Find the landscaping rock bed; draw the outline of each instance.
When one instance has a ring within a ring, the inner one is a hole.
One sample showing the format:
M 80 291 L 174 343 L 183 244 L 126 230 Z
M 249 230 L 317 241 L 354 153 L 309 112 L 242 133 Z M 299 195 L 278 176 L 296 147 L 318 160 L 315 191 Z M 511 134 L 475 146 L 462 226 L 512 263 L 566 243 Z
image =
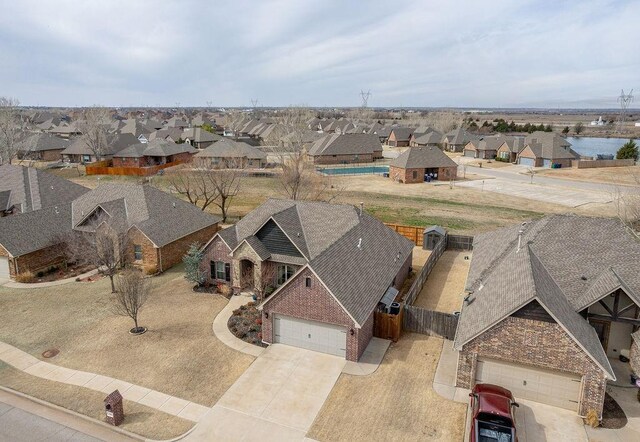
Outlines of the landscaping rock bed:
M 246 342 L 262 347 L 268 346 L 262 342 L 262 322 L 261 313 L 257 310 L 255 302 L 249 302 L 248 304 L 242 306 L 238 309 L 234 310 L 232 315 L 229 319 L 227 325 L 233 335 Z
M 605 397 L 603 411 L 603 417 L 601 423 L 600 422 L 601 427 L 609 429 L 619 429 L 624 427 L 628 421 L 624 412 L 618 403 L 606 392 Z

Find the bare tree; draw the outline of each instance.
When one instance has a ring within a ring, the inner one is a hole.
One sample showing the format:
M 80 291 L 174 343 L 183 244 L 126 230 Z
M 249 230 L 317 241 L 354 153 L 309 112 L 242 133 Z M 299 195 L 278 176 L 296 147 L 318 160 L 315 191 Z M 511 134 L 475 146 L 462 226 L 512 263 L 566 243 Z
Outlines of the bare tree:
M 620 220 L 636 238 L 640 239 L 640 171 L 636 171 L 637 167 L 633 167 L 629 172 L 631 185 L 625 185 L 619 184 L 615 186 L 613 198 L 616 206 L 617 215 Z
M 276 278 L 277 276 L 277 268 L 275 264 L 267 262 L 263 262 L 261 268 L 261 273 L 260 280 L 255 286 L 255 290 L 256 294 L 259 299 L 265 299 L 275 288 L 277 284 Z
M 134 334 L 139 334 L 146 330 L 138 325 L 138 317 L 140 312 L 147 301 L 151 288 L 150 279 L 146 278 L 139 270 L 128 268 L 117 277 L 116 284 L 117 289 L 114 298 L 113 312 L 118 315 L 130 317 L 134 322 L 135 326 L 130 332 Z
M 83 113 L 83 119 L 78 125 L 82 139 L 95 156 L 98 161 L 108 152 L 109 146 L 116 136 L 110 132 L 111 114 L 109 108 L 95 106 L 87 109 Z
M 281 112 L 282 130 L 278 131 L 274 138 L 266 138 L 273 154 L 277 157 L 281 171 L 279 176 L 282 189 L 287 197 L 294 200 L 330 200 L 336 197 L 336 191 L 332 196 L 330 190 L 335 188 L 331 182 L 330 177 L 323 177 L 316 173 L 313 166 L 307 162 L 305 144 L 305 133 L 309 132 L 308 121 L 313 117 L 313 113 L 308 109 L 303 107 L 293 107 Z M 281 141 L 284 136 L 287 140 L 286 148 Z
M 101 274 L 110 278 L 112 292 L 116 291 L 114 277 L 130 260 L 132 246 L 128 229 L 110 222 L 101 215 L 85 221 L 79 230 L 74 230 L 63 238 L 58 238 L 55 243 L 62 244 L 69 259 L 85 264 L 89 264 L 96 267 Z
M 433 128 L 443 133 L 446 133 L 461 127 L 463 122 L 463 115 L 459 113 L 447 111 L 436 111 L 434 112 L 430 112 L 424 117 L 421 120 L 424 124 Z
M 24 144 L 26 136 L 26 122 L 22 114 L 19 109 L 19 102 L 16 98 L 0 97 L 0 165 L 11 162 L 17 156 L 19 151 L 24 148 Z
M 188 201 L 204 211 L 208 206 L 213 205 L 219 207 L 223 219 L 222 222 L 227 222 L 228 212 L 234 197 L 238 195 L 241 189 L 241 184 L 245 173 L 242 167 L 242 161 L 227 161 L 222 164 L 201 170 L 188 170 L 184 168 L 167 176 L 172 191 L 186 197 Z

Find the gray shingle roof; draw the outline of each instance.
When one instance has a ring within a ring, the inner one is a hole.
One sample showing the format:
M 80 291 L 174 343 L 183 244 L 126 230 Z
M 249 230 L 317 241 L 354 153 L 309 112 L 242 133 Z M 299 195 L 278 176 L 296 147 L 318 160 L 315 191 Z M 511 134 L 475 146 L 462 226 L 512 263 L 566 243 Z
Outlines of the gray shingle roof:
M 87 188 L 39 169 L 15 165 L 5 164 L 0 166 L 0 191 L 11 191 L 11 206 L 21 205 L 23 212 L 35 210 L 45 207 L 60 205 L 70 201 L 84 193 L 90 191 Z
M 188 128 L 184 129 L 182 136 L 183 139 L 189 139 L 197 143 L 218 141 L 223 139 L 223 137 L 219 135 L 209 132 L 199 127 L 194 128 Z
M 392 166 L 402 168 L 425 168 L 448 167 L 457 167 L 457 163 L 456 163 L 437 147 L 430 147 L 412 147 L 406 150 L 389 164 Z
M 11 206 L 10 207 L 11 195 L 11 190 L 3 190 L 5 191 L 0 191 L 0 211 L 4 211 L 8 210 Z
M 129 133 L 123 133 L 121 134 L 112 134 L 108 140 L 108 146 L 104 154 L 105 156 L 109 156 L 120 151 L 134 143 L 138 143 L 138 139 L 133 135 Z M 74 141 L 65 149 L 61 153 L 64 155 L 93 155 L 92 151 L 86 143 L 83 138 L 79 137 Z
M 39 152 L 53 150 L 61 150 L 67 148 L 70 144 L 69 140 L 49 133 L 38 133 L 28 137 L 24 144 L 26 152 L 27 151 Z
M 114 154 L 114 157 L 130 157 L 134 158 L 149 157 L 165 157 L 187 152 L 192 154 L 199 151 L 187 143 L 177 144 L 169 140 L 159 138 L 155 138 L 147 143 L 140 143 L 138 142 Z
M 395 135 L 396 141 L 408 141 L 411 136 L 414 132 L 415 130 L 414 128 L 404 127 L 394 127 L 390 132 L 390 136 L 392 132 Z
M 283 231 L 299 249 L 306 259 L 296 259 L 296 264 L 308 263 L 357 323 L 362 325 L 386 291 L 413 248 L 413 243 L 390 229 L 380 222 L 366 214 L 359 216 L 359 211 L 352 206 L 314 202 L 270 199 L 261 206 L 251 212 L 235 225 L 220 232 L 220 236 L 232 250 L 246 238 L 251 238 L 269 219 L 273 219 Z M 270 259 L 282 262 L 288 262 L 289 257 L 271 255 Z
M 266 159 L 267 155 L 258 149 L 243 142 L 237 142 L 226 138 L 216 142 L 204 149 L 198 152 L 195 156 L 197 158 L 237 158 L 260 159 Z
M 332 134 L 318 140 L 313 143 L 309 150 L 308 154 L 312 156 L 331 155 L 348 155 L 369 154 L 382 151 L 382 147 L 379 140 L 378 136 L 373 134 Z
M 429 132 L 415 137 L 414 142 L 420 145 L 436 145 L 441 143 L 443 135 L 435 131 Z
M 109 207 L 114 208 L 125 207 L 126 221 L 122 222 L 128 226 L 135 226 L 143 232 L 156 246 L 161 247 L 193 232 L 212 225 L 220 221 L 220 217 L 206 213 L 189 203 L 179 199 L 148 185 L 136 185 L 113 183 L 106 183 L 77 199 L 73 203 L 73 210 L 72 223 L 75 227 L 99 205 L 108 212 Z M 123 206 L 113 203 L 123 200 Z M 122 210 L 116 210 L 117 215 L 122 215 Z
M 532 133 L 525 138 L 525 144 L 530 146 L 536 157 L 548 159 L 576 159 L 580 156 L 576 152 L 571 149 L 571 144 L 564 138 L 558 134 L 553 132 L 545 132 L 537 131 Z
M 605 371 L 610 370 L 602 359 L 602 349 L 590 326 L 577 313 L 620 286 L 633 299 L 640 303 L 640 244 L 618 220 L 564 215 L 556 215 L 529 223 L 524 229 L 518 252 L 518 233 L 522 226 L 508 227 L 474 237 L 474 249 L 466 289 L 473 292 L 470 303 L 463 308 L 456 336 L 456 346 L 459 347 L 534 298 L 538 299 L 567 330 Z

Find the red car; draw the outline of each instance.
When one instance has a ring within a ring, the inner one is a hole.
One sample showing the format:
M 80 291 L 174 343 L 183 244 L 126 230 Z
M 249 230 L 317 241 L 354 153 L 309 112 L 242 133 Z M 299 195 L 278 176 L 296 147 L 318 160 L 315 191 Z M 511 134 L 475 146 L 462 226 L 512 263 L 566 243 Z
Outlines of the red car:
M 490 384 L 476 384 L 470 394 L 471 400 L 471 415 L 470 442 L 517 442 L 514 413 L 512 408 L 520 406 L 514 400 L 512 393 L 508 390 L 499 386 Z

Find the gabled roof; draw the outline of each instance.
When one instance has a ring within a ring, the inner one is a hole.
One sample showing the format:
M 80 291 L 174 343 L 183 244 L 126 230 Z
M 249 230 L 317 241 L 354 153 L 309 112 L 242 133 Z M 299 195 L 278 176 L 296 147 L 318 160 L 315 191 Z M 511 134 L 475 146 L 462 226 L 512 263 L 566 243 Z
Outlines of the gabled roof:
M 376 152 L 382 151 L 382 147 L 379 140 L 378 136 L 373 134 L 335 134 L 329 135 L 314 142 L 307 153 L 311 156 L 332 155 L 346 155 L 369 154 Z
M 437 147 L 430 146 L 428 147 L 412 147 L 406 150 L 389 164 L 392 166 L 402 168 L 425 168 L 448 167 L 457 167 L 457 163 L 449 157 Z
M 390 132 L 390 136 L 392 132 L 395 135 L 396 141 L 408 141 L 411 136 L 414 132 L 415 130 L 414 128 L 404 127 L 394 127 Z
M 141 143 L 137 142 L 124 149 L 114 154 L 114 157 L 130 157 L 134 158 L 149 157 L 165 157 L 182 153 L 194 153 L 199 151 L 187 143 L 177 144 L 169 140 L 159 138 L 155 138 L 147 143 Z
M 0 167 L 0 192 L 10 191 L 10 205 L 15 206 L 21 206 L 22 212 L 26 212 L 57 205 L 61 205 L 73 199 L 90 190 L 82 186 L 39 169 L 3 163 Z
M 197 143 L 210 142 L 218 141 L 223 139 L 223 137 L 219 135 L 209 132 L 199 127 L 193 128 L 185 128 L 181 137 L 186 140 L 189 139 Z
M 353 206 L 315 202 L 269 199 L 264 204 L 248 214 L 233 226 L 217 233 L 232 250 L 245 240 L 258 252 L 260 245 L 256 243 L 255 235 L 268 221 L 273 220 L 305 258 L 296 260 L 296 264 L 308 264 L 357 324 L 362 325 L 392 283 L 394 278 L 412 250 L 413 243 L 366 214 L 362 214 Z M 281 262 L 289 258 L 271 254 L 269 259 Z
M 119 134 L 111 134 L 107 141 L 107 148 L 103 155 L 110 156 L 124 149 L 134 143 L 138 143 L 138 139 L 133 134 L 127 133 L 123 133 Z M 71 142 L 71 144 L 60 153 L 63 155 L 95 155 L 83 138 L 80 137 Z
M 576 159 L 580 157 L 575 151 L 571 149 L 571 144 L 564 138 L 558 134 L 553 132 L 546 132 L 536 131 L 525 137 L 525 145 L 529 146 L 537 158 L 552 159 Z
M 268 155 L 260 150 L 243 142 L 238 142 L 225 138 L 216 142 L 204 149 L 198 152 L 194 157 L 201 158 L 237 158 L 260 159 L 266 159 Z
M 202 211 L 195 206 L 148 185 L 137 185 L 110 183 L 102 185 L 73 201 L 71 225 L 75 227 L 99 205 L 114 218 L 126 217 L 126 219 L 115 221 L 128 227 L 135 226 L 147 236 L 157 247 L 161 247 L 189 234 L 219 222 L 220 218 Z
M 61 150 L 67 148 L 70 144 L 69 140 L 64 138 L 59 137 L 50 133 L 37 133 L 27 138 L 23 147 L 25 151 L 39 152 L 53 150 Z
M 538 300 L 554 318 L 605 371 L 611 374 L 602 348 L 592 327 L 577 313 L 620 286 L 632 299 L 639 300 L 637 294 L 640 287 L 640 244 L 619 220 L 557 215 L 532 222 L 525 226 L 513 226 L 476 236 L 474 240 L 474 251 L 466 286 L 467 291 L 473 292 L 462 311 L 456 336 L 456 344 L 458 348 L 534 299 Z
M 432 132 L 425 133 L 415 137 L 414 142 L 420 145 L 439 144 L 441 143 L 443 135 L 441 133 L 434 131 L 430 131 Z M 416 135 L 414 132 L 414 136 Z

